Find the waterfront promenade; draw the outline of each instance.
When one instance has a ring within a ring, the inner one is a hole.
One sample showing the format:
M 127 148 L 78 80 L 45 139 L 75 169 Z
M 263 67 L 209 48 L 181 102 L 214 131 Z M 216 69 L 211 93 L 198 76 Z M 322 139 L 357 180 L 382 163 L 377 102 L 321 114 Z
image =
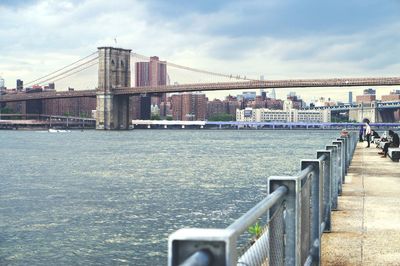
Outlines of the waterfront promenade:
M 358 144 L 346 178 L 342 195 L 339 199 L 338 210 L 332 213 L 332 232 L 323 234 L 322 241 L 322 265 L 400 265 L 400 164 L 392 161 L 388 158 L 381 158 L 373 143 L 369 149 L 365 148 L 366 142 Z

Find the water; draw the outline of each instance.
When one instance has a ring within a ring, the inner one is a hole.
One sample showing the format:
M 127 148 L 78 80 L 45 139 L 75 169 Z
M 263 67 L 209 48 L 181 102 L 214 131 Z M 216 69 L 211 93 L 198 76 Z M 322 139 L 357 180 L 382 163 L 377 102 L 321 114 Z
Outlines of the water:
M 271 175 L 289 175 L 298 172 L 301 158 L 315 158 L 317 149 L 321 149 L 339 134 L 335 131 L 294 131 L 162 130 L 137 130 L 128 132 L 78 131 L 67 133 L 0 131 L 1 162 L 0 175 L 0 265 L 167 265 L 167 238 L 170 233 L 183 227 L 213 227 L 224 228 L 253 206 L 266 195 L 266 178 Z

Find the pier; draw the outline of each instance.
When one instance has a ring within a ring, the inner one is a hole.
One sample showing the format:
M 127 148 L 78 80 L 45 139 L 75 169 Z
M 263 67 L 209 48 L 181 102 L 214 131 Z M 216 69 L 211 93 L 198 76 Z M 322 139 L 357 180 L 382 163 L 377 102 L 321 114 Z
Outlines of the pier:
M 332 231 L 322 236 L 322 265 L 399 265 L 400 261 L 400 214 L 399 210 L 400 202 L 400 166 L 398 162 L 393 162 L 388 158 L 381 158 L 373 143 L 370 148 L 365 148 L 366 142 L 358 144 L 344 183 L 342 194 L 338 202 L 338 210 L 332 213 Z
M 400 201 L 400 164 L 387 157 L 383 158 L 378 154 L 379 150 L 372 142 L 370 148 L 366 148 L 366 142 L 357 143 L 357 134 L 353 132 L 348 135 L 344 134 L 316 152 L 316 159 L 301 160 L 300 172 L 292 176 L 268 176 L 268 196 L 225 229 L 189 228 L 178 230 L 169 237 L 169 265 L 335 265 L 399 265 L 400 257 L 400 215 L 398 208 Z M 253 232 L 255 227 L 259 228 L 257 235 L 249 239 L 248 229 Z

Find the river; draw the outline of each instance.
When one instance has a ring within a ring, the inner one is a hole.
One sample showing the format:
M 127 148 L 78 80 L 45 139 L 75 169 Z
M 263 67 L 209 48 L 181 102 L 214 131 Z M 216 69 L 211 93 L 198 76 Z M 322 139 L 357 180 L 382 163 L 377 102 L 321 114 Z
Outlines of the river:
M 273 175 L 289 175 L 298 171 L 301 159 L 315 159 L 317 149 L 321 149 L 339 135 L 338 131 L 310 130 L 145 130 L 105 132 L 107 131 L 93 131 L 54 133 L 35 131 L 0 131 L 0 265 L 167 265 L 167 239 L 169 234 L 184 227 L 224 228 L 266 196 L 267 177 Z

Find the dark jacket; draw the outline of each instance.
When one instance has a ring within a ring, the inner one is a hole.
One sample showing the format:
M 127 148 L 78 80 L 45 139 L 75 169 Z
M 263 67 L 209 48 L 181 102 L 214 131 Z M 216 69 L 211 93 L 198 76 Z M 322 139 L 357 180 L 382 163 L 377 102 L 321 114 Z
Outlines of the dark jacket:
M 397 133 L 394 133 L 392 137 L 392 142 L 394 147 L 399 147 L 399 137 Z

